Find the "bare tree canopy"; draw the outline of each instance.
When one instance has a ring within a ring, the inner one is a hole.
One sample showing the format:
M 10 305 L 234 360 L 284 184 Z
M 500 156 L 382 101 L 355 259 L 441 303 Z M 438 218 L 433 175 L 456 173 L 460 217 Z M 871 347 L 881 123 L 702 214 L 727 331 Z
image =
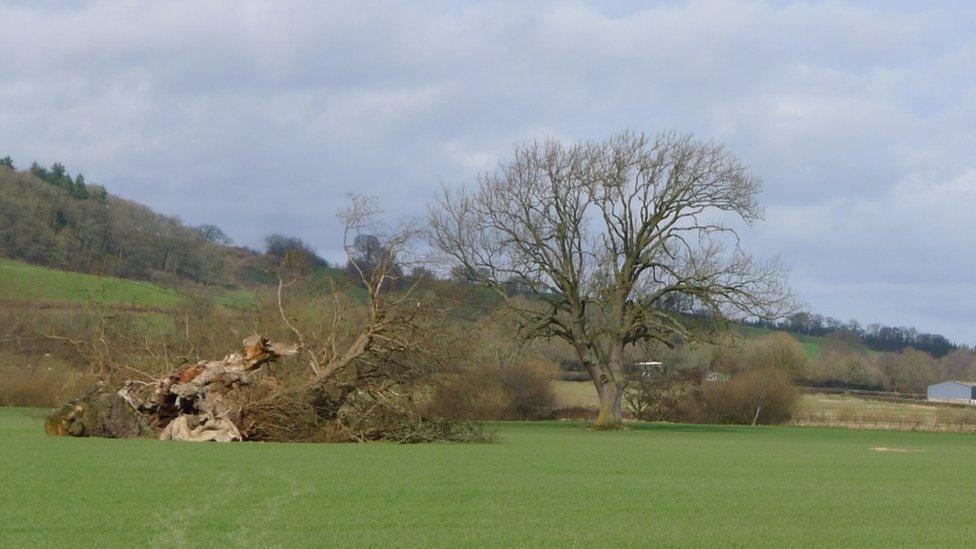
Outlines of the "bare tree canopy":
M 790 311 L 792 300 L 785 288 L 785 274 L 775 261 L 760 265 L 741 249 L 734 223 L 752 223 L 763 218 L 757 196 L 761 184 L 741 162 L 719 145 L 695 141 L 689 136 L 666 132 L 652 139 L 642 134 L 622 133 L 602 142 L 567 145 L 552 140 L 516 146 L 513 159 L 481 177 L 475 190 L 446 191 L 430 213 L 432 243 L 456 262 L 466 278 L 496 290 L 521 317 L 528 337 L 560 337 L 571 344 L 596 385 L 602 406 L 595 427 L 619 426 L 621 393 L 627 384 L 623 361 L 625 347 L 650 340 L 669 344 L 675 335 L 692 339 L 689 311 L 719 319 L 740 315 L 771 319 Z M 511 294 L 512 283 L 527 290 L 529 298 Z
M 211 224 L 205 224 L 198 227 L 198 230 L 202 238 L 207 242 L 225 245 L 229 245 L 232 243 L 232 239 L 218 226 Z

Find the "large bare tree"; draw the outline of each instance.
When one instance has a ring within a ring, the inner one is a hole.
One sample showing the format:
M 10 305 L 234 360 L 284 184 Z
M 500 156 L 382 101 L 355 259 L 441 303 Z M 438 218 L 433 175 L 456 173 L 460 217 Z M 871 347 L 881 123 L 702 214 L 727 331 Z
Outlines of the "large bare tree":
M 717 321 L 735 315 L 775 318 L 788 311 L 791 303 L 783 272 L 775 261 L 759 264 L 741 250 L 735 226 L 760 220 L 763 212 L 756 199 L 761 185 L 744 164 L 719 145 L 695 141 L 691 137 L 668 132 L 653 138 L 640 134 L 622 133 L 602 142 L 565 145 L 553 140 L 516 146 L 513 159 L 480 177 L 476 189 L 447 191 L 431 209 L 431 236 L 433 244 L 455 261 L 467 278 L 497 291 L 522 320 L 523 337 L 559 337 L 570 344 L 594 382 L 600 399 L 600 411 L 594 427 L 613 428 L 621 424 L 621 396 L 627 384 L 624 355 L 628 346 L 657 341 L 670 346 L 676 336 L 693 339 L 692 323 L 703 316 Z

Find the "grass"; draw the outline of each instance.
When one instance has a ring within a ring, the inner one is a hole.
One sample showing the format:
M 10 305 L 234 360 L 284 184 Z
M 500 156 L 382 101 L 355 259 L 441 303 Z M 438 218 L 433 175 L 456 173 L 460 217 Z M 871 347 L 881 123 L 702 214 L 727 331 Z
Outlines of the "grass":
M 968 473 L 976 459 L 976 440 L 972 436 L 811 428 L 643 425 L 626 432 L 591 432 L 574 423 L 501 424 L 499 443 L 484 445 L 354 445 L 165 443 L 156 441 L 53 438 L 41 433 L 39 411 L 0 408 L 0 546 L 227 546 L 323 546 L 649 546 L 897 546 L 968 545 L 976 531 L 970 509 L 976 478 Z M 918 453 L 872 452 L 876 446 L 920 449 Z
M 172 309 L 182 305 L 191 294 L 145 282 L 59 270 L 8 260 L 0 260 L 0 300 L 58 302 L 79 305 L 90 302 L 144 309 Z M 243 309 L 254 309 L 258 307 L 257 298 L 250 291 L 213 291 L 199 297 L 211 300 L 218 305 Z
M 799 415 L 821 415 L 833 419 L 855 418 L 868 419 L 877 418 L 893 420 L 914 421 L 929 424 L 939 421 L 952 421 L 967 420 L 972 424 L 976 408 L 952 406 L 922 401 L 916 402 L 891 402 L 858 398 L 854 396 L 829 394 L 803 394 L 800 399 L 798 409 Z
M 171 308 L 180 304 L 184 297 L 181 293 L 175 290 L 163 288 L 149 283 L 58 270 L 7 260 L 0 260 L 0 299 L 85 302 L 92 301 L 110 304 L 128 305 L 136 307 Z
M 594 384 L 590 381 L 570 381 L 558 380 L 552 382 L 553 391 L 555 392 L 558 404 L 563 407 L 581 406 L 584 407 L 599 407 L 599 399 Z
M 248 290 L 233 290 L 231 291 L 223 291 L 210 296 L 214 303 L 226 307 L 255 311 L 260 308 L 260 302 L 257 296 L 252 292 Z
M 854 414 L 860 416 L 881 413 L 885 413 L 893 415 L 904 415 L 913 412 L 921 416 L 933 417 L 941 410 L 955 410 L 955 408 L 947 408 L 943 406 L 900 402 L 890 402 L 864 399 L 845 395 L 817 394 L 803 394 L 800 399 L 799 407 L 801 412 L 826 414 L 828 416 L 835 417 L 846 414 Z

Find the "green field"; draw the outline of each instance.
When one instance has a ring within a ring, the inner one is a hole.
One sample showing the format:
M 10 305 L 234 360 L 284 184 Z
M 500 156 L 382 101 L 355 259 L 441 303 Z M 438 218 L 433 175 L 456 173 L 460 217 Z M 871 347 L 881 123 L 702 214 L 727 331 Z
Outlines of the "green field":
M 139 307 L 169 308 L 174 307 L 182 301 L 184 296 L 175 290 L 162 288 L 149 283 L 58 270 L 7 260 L 0 260 L 0 299 L 21 300 L 62 301 L 84 302 L 89 301 L 111 304 L 121 304 Z
M 389 444 L 213 444 L 47 437 L 40 430 L 40 410 L 0 409 L 0 546 L 322 546 L 624 546 L 647 545 L 715 546 L 897 546 L 968 545 L 976 532 L 971 506 L 976 488 L 976 437 L 957 435 L 805 428 L 662 425 L 641 425 L 624 432 L 592 432 L 575 423 L 513 423 L 500 425 L 500 441 L 494 444 L 397 446 Z M 874 451 L 875 447 L 917 450 L 910 452 Z
M 967 408 L 949 407 L 922 401 L 917 403 L 901 402 L 892 402 L 863 399 L 847 395 L 813 394 L 806 394 L 801 396 L 798 413 L 818 413 L 833 417 L 839 417 L 847 415 L 868 416 L 883 414 L 902 416 L 913 413 L 920 418 L 932 418 L 941 413 L 946 414 L 962 414 L 971 410 Z
M 257 306 L 254 295 L 247 291 L 210 291 L 197 294 L 191 294 L 145 282 L 58 270 L 9 260 L 0 260 L 0 300 L 64 303 L 72 304 L 95 303 L 136 308 L 171 309 L 183 304 L 190 295 L 212 300 L 219 305 L 241 308 L 253 308 Z
M 594 384 L 589 381 L 570 381 L 559 380 L 551 382 L 559 406 L 564 407 L 599 407 L 599 399 Z

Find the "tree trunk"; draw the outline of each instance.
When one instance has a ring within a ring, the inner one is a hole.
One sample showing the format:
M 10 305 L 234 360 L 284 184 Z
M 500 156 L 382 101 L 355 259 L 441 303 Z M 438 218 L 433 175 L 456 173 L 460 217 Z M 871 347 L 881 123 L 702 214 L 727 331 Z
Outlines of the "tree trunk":
M 607 365 L 591 364 L 588 369 L 596 388 L 599 399 L 599 410 L 598 415 L 592 427 L 596 429 L 619 429 L 622 425 L 622 398 L 627 382 L 623 369 L 622 362 L 616 361 Z
M 613 381 L 605 376 L 601 376 L 594 380 L 599 398 L 599 412 L 595 421 L 592 426 L 595 429 L 619 429 L 622 425 L 621 400 L 623 393 L 623 388 Z
M 586 361 L 582 352 L 580 352 L 581 359 L 584 359 L 584 364 L 595 385 L 599 399 L 599 411 L 596 419 L 592 426 L 595 429 L 618 429 L 622 427 L 622 398 L 628 382 L 624 369 L 623 345 L 619 345 L 613 352 L 607 362 L 603 363 Z

